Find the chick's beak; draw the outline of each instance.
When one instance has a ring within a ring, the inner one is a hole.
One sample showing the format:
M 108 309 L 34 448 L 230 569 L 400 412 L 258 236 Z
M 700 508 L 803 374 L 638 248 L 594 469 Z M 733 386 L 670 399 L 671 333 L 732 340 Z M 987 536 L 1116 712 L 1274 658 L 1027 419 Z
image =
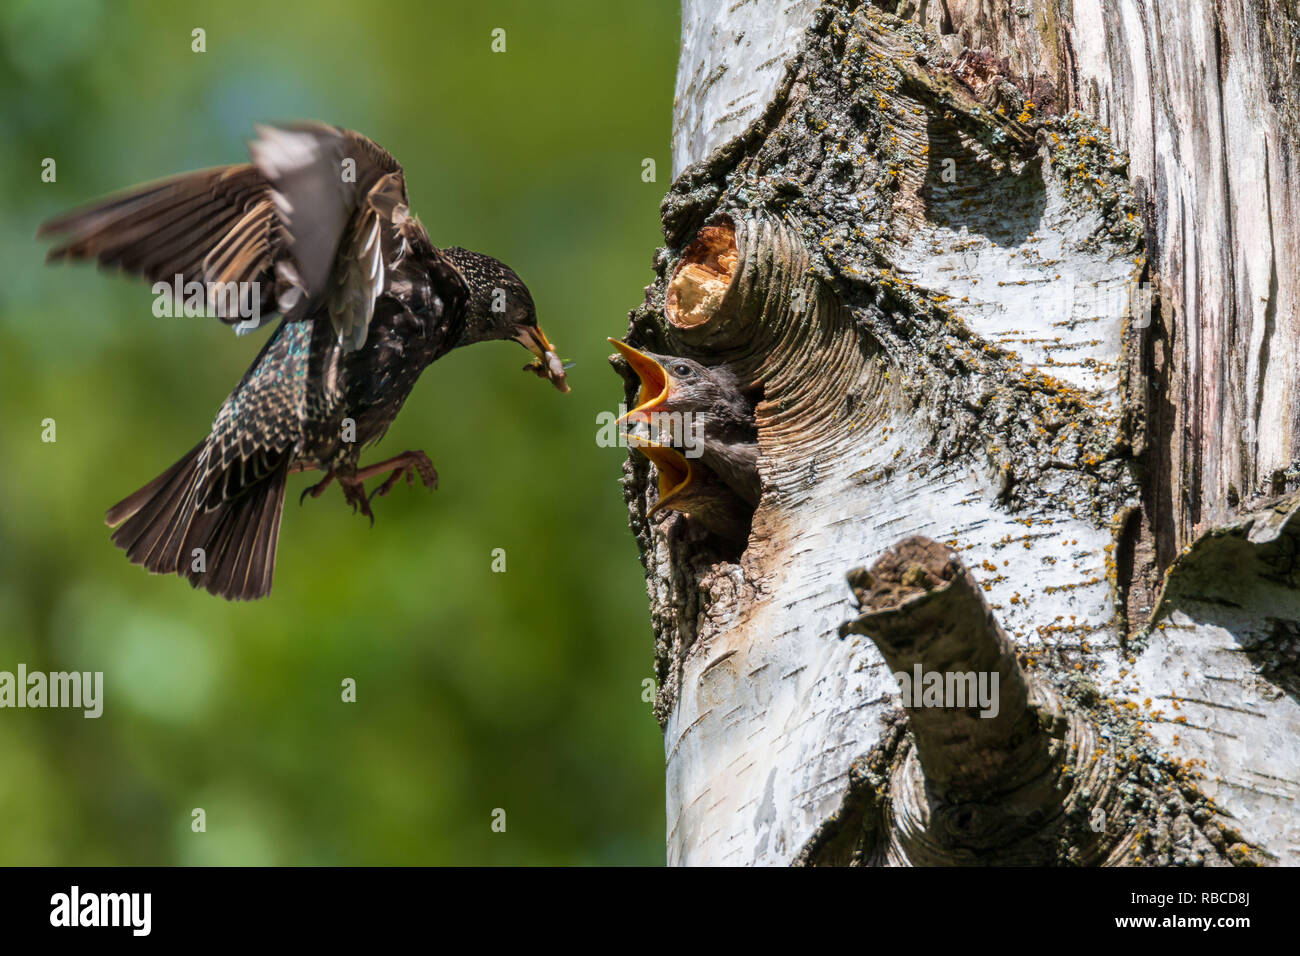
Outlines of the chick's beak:
M 638 405 L 617 421 L 648 419 L 650 411 L 667 404 L 673 384 L 672 378 L 657 360 L 618 340 L 609 337 L 608 341 L 620 352 L 638 376 L 641 385 L 637 400 Z
M 524 370 L 533 372 L 540 377 L 546 378 L 560 391 L 566 393 L 570 391 L 566 378 L 564 363 L 560 360 L 553 347 L 546 337 L 540 326 L 523 326 L 515 337 L 515 341 L 519 342 L 535 356 L 535 361 L 525 366 Z
M 648 516 L 652 516 L 662 508 L 670 506 L 675 499 L 679 499 L 694 479 L 694 471 L 690 461 L 672 447 L 629 436 L 631 447 L 635 447 L 655 465 L 658 473 L 658 486 L 659 496 L 655 505 L 649 511 Z

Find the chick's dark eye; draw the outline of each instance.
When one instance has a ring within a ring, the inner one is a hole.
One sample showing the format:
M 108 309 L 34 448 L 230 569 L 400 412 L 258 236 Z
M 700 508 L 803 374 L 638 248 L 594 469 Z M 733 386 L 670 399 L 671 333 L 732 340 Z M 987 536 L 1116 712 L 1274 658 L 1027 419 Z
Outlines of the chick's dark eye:
M 690 375 L 691 371 L 690 367 L 684 364 L 677 364 L 673 370 L 674 374 L 683 377 Z

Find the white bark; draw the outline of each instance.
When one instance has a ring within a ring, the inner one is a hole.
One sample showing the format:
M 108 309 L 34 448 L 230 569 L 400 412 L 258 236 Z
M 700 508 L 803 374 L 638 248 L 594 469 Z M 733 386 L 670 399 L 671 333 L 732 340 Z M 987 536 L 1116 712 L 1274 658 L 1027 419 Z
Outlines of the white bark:
M 1091 680 L 1109 697 L 1136 705 L 1162 747 L 1184 760 L 1203 761 L 1203 786 L 1252 841 L 1285 862 L 1300 862 L 1295 802 L 1300 795 L 1300 707 L 1259 651 L 1300 617 L 1295 587 L 1237 570 L 1263 547 L 1290 534 L 1281 518 L 1240 531 L 1240 547 L 1176 568 L 1148 649 L 1132 655 L 1121 647 L 1113 552 L 1117 531 L 1137 495 L 1092 512 L 1071 460 L 1039 479 L 1056 496 L 1011 512 L 1004 503 L 1006 466 L 995 450 L 975 459 L 935 461 L 924 453 L 937 429 L 932 410 L 912 406 L 877 363 L 848 346 L 859 334 L 825 304 L 821 356 L 851 351 L 853 359 L 826 367 L 840 376 L 799 410 L 759 409 L 765 494 L 746 555 L 713 579 L 709 611 L 683 664 L 665 731 L 669 864 L 786 864 L 845 799 L 848 765 L 881 738 L 884 715 L 898 704 L 897 684 L 871 641 L 836 637 L 838 625 L 856 614 L 843 575 L 913 533 L 950 543 L 975 575 L 1007 635 L 1022 648 L 1089 663 Z M 1094 116 L 1132 156 L 1128 171 L 1152 240 L 1148 251 L 1162 297 L 1167 392 L 1160 480 L 1170 484 L 1166 514 L 1147 515 L 1165 557 L 1231 517 L 1230 483 L 1247 505 L 1297 459 L 1300 237 L 1295 92 L 1269 83 L 1279 48 L 1295 51 L 1296 36 L 1267 41 L 1251 0 L 1195 0 L 1186 4 L 1074 0 L 1070 14 L 1044 1 L 935 0 L 902 5 L 952 52 L 981 47 L 1010 60 L 1013 74 L 1050 80 L 1060 101 Z M 1128 290 L 1145 268 L 1109 239 L 1090 241 L 1099 222 L 1067 197 L 1063 170 L 1045 161 L 1040 172 L 1000 179 L 959 163 L 955 188 L 939 199 L 906 170 L 884 248 L 898 280 L 938 297 L 980 339 L 1017 353 L 1024 367 L 1069 384 L 1108 423 L 1122 418 L 1124 336 L 1145 334 L 1127 318 Z M 673 143 L 675 174 L 731 139 L 764 112 L 817 9 L 813 2 L 685 0 Z M 925 105 L 901 92 L 883 107 L 912 155 L 934 146 Z M 850 391 L 877 397 L 845 412 L 842 398 Z M 656 538 L 651 567 L 668 565 L 668 546 Z M 787 419 L 821 423 L 792 440 Z M 800 356 L 785 355 L 781 367 L 797 375 Z M 1179 582 L 1218 580 L 1218 592 Z
M 1300 435 L 1291 397 L 1300 378 L 1300 301 L 1295 276 L 1300 275 L 1300 191 L 1296 190 L 1300 11 L 1283 0 L 1076 0 L 1066 3 L 948 0 L 954 29 L 962 42 L 1009 58 L 1025 72 L 1049 74 L 1063 97 L 1110 129 L 1118 146 L 1130 154 L 1130 174 L 1154 240 L 1149 251 L 1161 281 L 1161 295 L 1179 318 L 1174 346 L 1186 384 L 1177 384 L 1172 468 L 1188 471 L 1187 505 L 1177 509 L 1179 543 L 1229 517 L 1228 486 L 1232 483 L 1244 497 L 1257 490 L 1274 470 L 1292 468 Z M 1032 18 L 1005 14 L 1008 8 L 1033 8 Z

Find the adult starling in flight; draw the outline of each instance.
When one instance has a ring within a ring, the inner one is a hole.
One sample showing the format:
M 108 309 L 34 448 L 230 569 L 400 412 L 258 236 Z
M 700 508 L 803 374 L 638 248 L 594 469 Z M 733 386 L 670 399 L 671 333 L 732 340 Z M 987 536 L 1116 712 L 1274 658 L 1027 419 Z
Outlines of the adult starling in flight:
M 761 491 L 758 466 L 759 451 L 754 407 L 738 377 L 726 366 L 705 366 L 693 360 L 640 351 L 614 339 L 609 339 L 641 379 L 637 405 L 621 419 L 625 422 L 650 424 L 666 443 L 686 451 L 685 457 L 695 457 L 751 508 L 757 505 Z
M 567 392 L 563 367 L 539 326 L 530 292 L 514 271 L 493 258 L 458 248 L 437 249 L 411 211 L 402 169 L 390 154 L 359 133 L 313 122 L 279 127 L 259 127 L 249 147 L 251 162 L 201 170 L 145 185 L 44 223 L 38 235 L 58 237 L 47 259 L 94 260 L 163 286 L 202 289 L 209 312 L 247 332 L 277 313 L 283 319 L 218 412 L 209 434 L 171 468 L 107 511 L 107 522 L 130 560 L 156 573 L 175 573 L 227 599 L 261 598 L 271 587 L 287 476 L 294 471 L 321 470 L 325 478 L 303 493 L 317 496 L 337 479 L 347 502 L 372 518 L 370 499 L 387 493 L 402 476 L 436 488 L 437 475 L 424 452 L 408 451 L 368 467 L 359 467 L 360 449 L 384 435 L 423 369 L 453 348 L 489 340 L 514 338 L 537 356 L 529 368 Z M 368 495 L 363 482 L 384 473 L 388 478 Z

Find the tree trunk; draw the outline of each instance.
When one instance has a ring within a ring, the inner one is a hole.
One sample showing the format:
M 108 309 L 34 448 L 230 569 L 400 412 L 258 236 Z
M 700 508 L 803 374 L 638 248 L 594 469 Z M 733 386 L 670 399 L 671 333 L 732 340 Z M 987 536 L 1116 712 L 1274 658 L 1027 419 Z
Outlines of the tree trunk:
M 762 494 L 744 545 L 726 541 L 689 510 L 649 512 L 659 494 L 648 458 L 630 454 L 624 487 L 647 573 L 667 760 L 667 853 L 670 864 L 1240 864 L 1300 862 L 1299 498 L 1300 256 L 1300 11 L 1296 0 L 904 0 L 900 3 L 685 0 L 673 137 L 674 181 L 663 207 L 665 246 L 627 339 L 641 349 L 726 365 L 762 395 L 756 409 Z M 992 685 L 995 707 L 955 698 L 954 674 Z M 931 701 L 919 692 L 930 674 L 947 690 Z

